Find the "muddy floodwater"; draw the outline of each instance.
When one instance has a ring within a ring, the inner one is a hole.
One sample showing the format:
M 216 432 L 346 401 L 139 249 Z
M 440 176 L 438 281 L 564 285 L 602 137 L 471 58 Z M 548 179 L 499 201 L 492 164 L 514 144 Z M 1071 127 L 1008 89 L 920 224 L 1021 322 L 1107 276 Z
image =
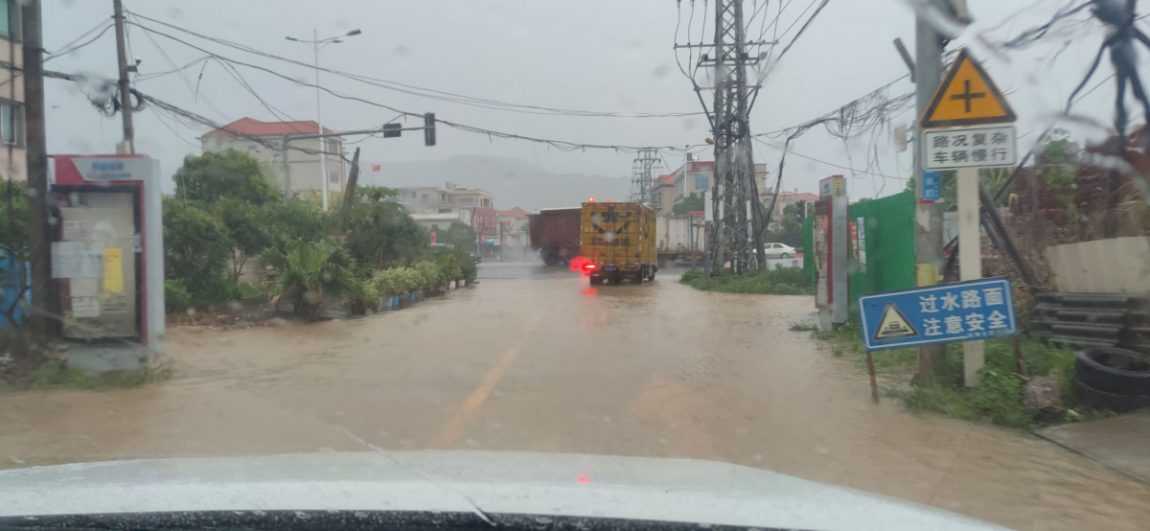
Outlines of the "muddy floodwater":
M 169 381 L 135 389 L 92 392 L 46 391 L 0 394 L 0 458 L 6 466 L 146 457 L 263 454 L 289 452 L 443 448 L 561 452 L 701 458 L 728 461 L 919 502 L 1023 529 L 1150 529 L 1150 487 L 1030 435 L 928 415 L 912 415 L 891 399 L 871 404 L 866 380 L 850 360 L 838 359 L 803 332 L 789 331 L 790 324 L 807 319 L 813 307 L 810 297 L 725 295 L 699 292 L 678 284 L 674 275 L 662 274 L 653 285 L 590 288 L 585 279 L 529 264 L 492 264 L 481 267 L 481 284 L 407 309 L 356 320 L 223 331 L 185 327 L 169 331 L 168 349 L 175 376 Z

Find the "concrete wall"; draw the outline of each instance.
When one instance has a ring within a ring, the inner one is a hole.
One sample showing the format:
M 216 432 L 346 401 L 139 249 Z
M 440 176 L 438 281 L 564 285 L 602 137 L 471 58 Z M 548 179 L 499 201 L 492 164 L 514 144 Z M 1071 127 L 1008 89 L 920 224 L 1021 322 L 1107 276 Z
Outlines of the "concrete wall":
M 1150 237 L 1139 236 L 1098 240 L 1053 246 L 1047 249 L 1046 256 L 1054 276 L 1054 284 L 1059 291 L 1097 293 L 1120 293 L 1150 295 Z

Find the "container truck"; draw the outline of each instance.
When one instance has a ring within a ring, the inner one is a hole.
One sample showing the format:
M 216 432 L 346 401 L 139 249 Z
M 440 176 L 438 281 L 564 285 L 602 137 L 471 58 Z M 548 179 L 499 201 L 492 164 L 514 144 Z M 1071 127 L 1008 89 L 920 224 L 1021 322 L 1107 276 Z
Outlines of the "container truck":
M 606 281 L 615 284 L 628 280 L 637 283 L 653 279 L 658 269 L 656 251 L 656 217 L 654 211 L 638 203 L 608 202 L 589 202 L 583 204 L 581 219 L 581 255 L 584 260 L 582 267 L 589 277 L 592 284 L 601 284 Z
M 580 227 L 581 219 L 580 215 L 581 207 L 567 208 L 545 209 L 529 216 L 529 232 L 531 247 L 538 252 L 545 265 L 555 265 L 566 264 L 570 258 L 576 256 L 579 252 Z
M 705 222 L 701 216 L 661 216 L 657 218 L 656 230 L 658 263 L 662 266 L 669 263 L 690 264 L 702 261 L 705 249 Z

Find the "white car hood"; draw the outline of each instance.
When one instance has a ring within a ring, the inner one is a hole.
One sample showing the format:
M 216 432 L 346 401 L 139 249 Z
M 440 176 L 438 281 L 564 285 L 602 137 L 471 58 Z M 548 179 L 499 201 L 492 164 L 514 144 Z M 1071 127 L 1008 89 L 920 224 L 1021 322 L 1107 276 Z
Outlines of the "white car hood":
M 939 510 L 743 466 L 698 460 L 507 452 L 416 451 L 412 452 L 330 453 L 224 458 L 186 458 L 100 462 L 0 471 L 0 517 L 161 512 L 246 511 L 419 511 L 481 514 L 497 521 L 500 514 L 617 518 L 748 526 L 823 529 L 986 529 L 990 525 Z

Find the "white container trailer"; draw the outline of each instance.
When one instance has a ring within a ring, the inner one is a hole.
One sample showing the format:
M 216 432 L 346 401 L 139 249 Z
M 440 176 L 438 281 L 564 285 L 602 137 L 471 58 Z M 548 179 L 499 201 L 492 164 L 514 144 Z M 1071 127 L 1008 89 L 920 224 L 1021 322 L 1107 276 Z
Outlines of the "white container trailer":
M 659 216 L 656 222 L 656 249 L 661 262 L 697 258 L 701 257 L 705 249 L 705 223 L 701 217 L 679 216 L 671 217 Z

